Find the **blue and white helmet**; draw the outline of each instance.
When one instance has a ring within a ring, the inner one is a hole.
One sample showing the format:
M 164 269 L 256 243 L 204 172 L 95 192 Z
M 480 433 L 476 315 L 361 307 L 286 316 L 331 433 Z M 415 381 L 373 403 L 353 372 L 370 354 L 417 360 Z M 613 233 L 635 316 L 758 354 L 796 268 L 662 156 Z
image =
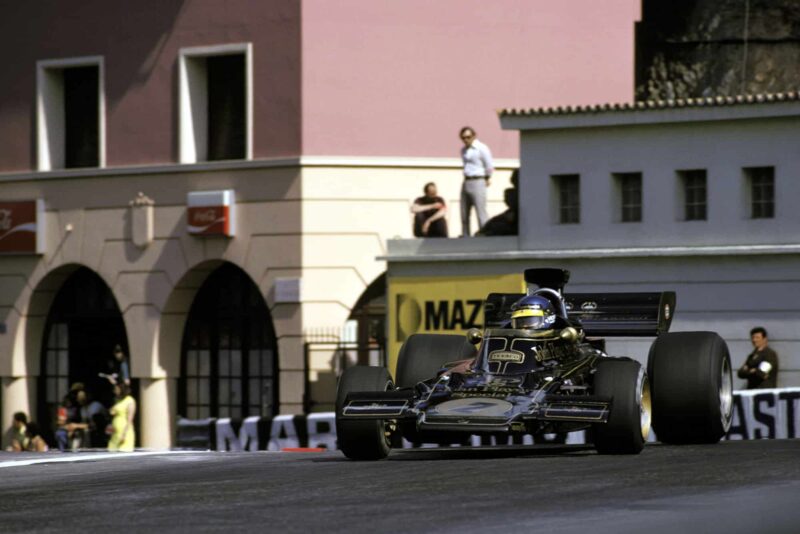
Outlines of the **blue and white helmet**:
M 529 295 L 522 298 L 512 305 L 512 314 L 511 315 L 512 327 L 516 329 L 539 330 L 544 330 L 552 328 L 556 320 L 556 313 L 550 300 L 540 295 Z

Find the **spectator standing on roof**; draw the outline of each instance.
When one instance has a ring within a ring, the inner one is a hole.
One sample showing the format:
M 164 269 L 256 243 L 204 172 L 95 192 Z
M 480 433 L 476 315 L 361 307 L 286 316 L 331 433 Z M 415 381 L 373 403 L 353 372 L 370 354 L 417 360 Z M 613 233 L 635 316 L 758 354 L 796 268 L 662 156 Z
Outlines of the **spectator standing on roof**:
M 750 331 L 751 341 L 754 348 L 738 371 L 738 377 L 747 380 L 747 389 L 773 388 L 777 387 L 777 376 L 779 368 L 779 363 L 777 353 L 768 346 L 768 342 L 767 331 L 762 327 L 755 327 Z
M 436 186 L 432 181 L 424 186 L 424 196 L 418 197 L 412 205 L 411 212 L 415 214 L 414 219 L 414 226 L 413 230 L 416 237 L 448 237 L 447 223 L 445 219 L 447 212 L 446 204 L 443 198 L 439 196 Z
M 478 229 L 482 228 L 486 223 L 488 219 L 486 204 L 487 188 L 490 184 L 490 180 L 494 170 L 491 152 L 488 146 L 478 140 L 474 129 L 466 125 L 460 131 L 460 137 L 464 145 L 461 150 L 464 179 L 461 192 L 461 204 L 462 236 L 470 236 L 470 215 L 472 207 L 474 207 L 478 218 Z

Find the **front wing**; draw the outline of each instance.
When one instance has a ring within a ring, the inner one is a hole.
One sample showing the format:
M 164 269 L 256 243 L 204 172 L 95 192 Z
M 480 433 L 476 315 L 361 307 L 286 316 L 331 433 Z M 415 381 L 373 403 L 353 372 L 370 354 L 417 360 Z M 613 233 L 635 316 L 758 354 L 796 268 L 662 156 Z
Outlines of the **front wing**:
M 515 395 L 502 399 L 478 396 L 448 400 L 433 404 L 416 398 L 412 389 L 400 389 L 386 392 L 354 392 L 347 396 L 340 417 L 344 419 L 414 419 L 419 430 L 471 432 L 506 432 L 518 429 L 519 425 L 536 422 L 604 423 L 608 421 L 612 399 L 601 397 L 581 395 L 548 395 L 539 390 L 527 395 Z

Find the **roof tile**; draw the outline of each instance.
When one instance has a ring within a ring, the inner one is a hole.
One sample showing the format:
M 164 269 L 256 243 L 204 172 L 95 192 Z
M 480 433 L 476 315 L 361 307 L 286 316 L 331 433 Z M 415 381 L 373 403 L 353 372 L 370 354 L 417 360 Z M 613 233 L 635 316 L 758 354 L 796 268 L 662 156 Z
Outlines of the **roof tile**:
M 617 112 L 657 109 L 688 108 L 712 106 L 746 105 L 795 101 L 800 101 L 800 94 L 796 91 L 740 95 L 661 100 L 653 100 L 630 102 L 604 103 L 592 105 L 561 106 L 520 109 L 510 108 L 498 109 L 498 116 L 565 115 L 586 114 L 612 111 Z

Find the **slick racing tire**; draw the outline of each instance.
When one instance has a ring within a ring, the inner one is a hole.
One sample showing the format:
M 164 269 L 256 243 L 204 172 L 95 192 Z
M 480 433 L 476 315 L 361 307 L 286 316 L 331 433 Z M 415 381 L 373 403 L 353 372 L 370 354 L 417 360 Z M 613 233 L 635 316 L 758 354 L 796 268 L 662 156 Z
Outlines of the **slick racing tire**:
M 341 418 L 342 411 L 347 395 L 351 392 L 366 392 L 385 391 L 393 388 L 392 378 L 384 367 L 355 366 L 345 370 L 339 381 L 336 402 L 336 426 L 338 446 L 347 458 L 355 460 L 377 460 L 386 458 L 390 450 L 390 436 L 385 420 L 345 420 Z
M 431 334 L 414 334 L 404 342 L 399 352 L 396 375 L 398 387 L 413 387 L 418 383 L 435 377 L 437 373 L 446 363 L 473 358 L 477 353 L 476 348 L 468 342 L 465 336 L 459 335 Z
M 658 440 L 668 444 L 716 443 L 729 431 L 733 407 L 733 385 L 729 352 L 725 341 L 715 332 L 679 332 L 663 334 L 657 338 L 651 347 L 648 360 L 648 373 L 651 381 L 653 404 L 653 427 Z
M 598 363 L 594 376 L 594 395 L 612 398 L 608 421 L 604 424 L 595 424 L 593 430 L 593 440 L 596 450 L 602 454 L 637 454 L 641 452 L 649 434 L 651 419 L 650 387 L 646 373 L 638 362 L 631 360 L 602 360 Z

